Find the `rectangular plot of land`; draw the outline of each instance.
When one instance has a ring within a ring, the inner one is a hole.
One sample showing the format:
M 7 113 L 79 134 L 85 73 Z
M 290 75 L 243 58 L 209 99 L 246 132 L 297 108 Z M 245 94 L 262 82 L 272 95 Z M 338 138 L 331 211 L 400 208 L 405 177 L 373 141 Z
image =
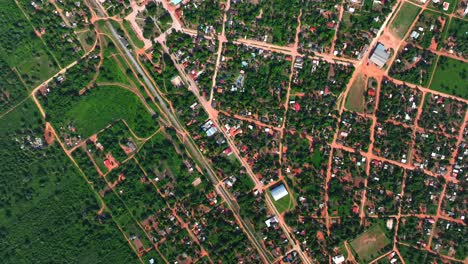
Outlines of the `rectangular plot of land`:
M 399 38 L 403 38 L 416 17 L 420 10 L 420 8 L 412 4 L 408 3 L 405 2 L 390 26 L 391 31 L 396 34 Z
M 374 225 L 366 231 L 351 242 L 350 244 L 357 254 L 362 261 L 366 263 L 380 255 L 379 251 L 388 245 L 391 241 L 387 238 L 379 225 Z

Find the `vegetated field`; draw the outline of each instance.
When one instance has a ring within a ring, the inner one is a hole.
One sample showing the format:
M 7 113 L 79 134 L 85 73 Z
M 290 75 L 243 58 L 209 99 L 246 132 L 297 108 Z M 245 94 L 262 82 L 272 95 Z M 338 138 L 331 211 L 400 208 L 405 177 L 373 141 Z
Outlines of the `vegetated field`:
M 468 90 L 466 85 L 468 82 L 468 64 L 458 60 L 441 56 L 438 63 L 430 88 L 434 90 L 449 94 L 468 99 Z
M 269 192 L 270 197 L 272 200 L 276 208 L 280 214 L 288 210 L 293 208 L 293 201 L 291 198 L 291 194 L 289 194 L 276 201 L 273 198 Z
M 57 144 L 35 148 L 30 142 L 44 136 L 44 122 L 30 99 L 0 119 L 0 142 L 2 146 L 0 151 L 2 174 L 0 178 L 0 258 L 2 263 L 53 263 L 57 261 L 71 263 L 133 263 L 137 261 L 136 256 L 109 216 L 98 218 L 97 214 L 100 206 L 90 188 Z
M 452 17 L 448 26 L 447 31 L 444 36 L 443 43 L 443 48 L 446 50 L 453 50 L 456 55 L 466 58 L 468 51 L 468 45 L 466 45 L 466 33 L 468 30 L 468 23 L 460 18 Z
M 138 48 L 143 48 L 144 46 L 144 42 L 138 38 L 138 37 L 132 27 L 130 22 L 126 20 L 123 20 L 123 25 L 128 33 L 131 39 L 131 42 Z
M 385 235 L 379 224 L 378 226 L 376 223 L 375 225 L 371 227 L 362 234 L 352 241 L 350 244 L 356 252 L 361 260 L 366 263 L 370 262 L 373 259 L 379 255 L 379 251 L 386 246 L 391 242 Z
M 365 102 L 364 98 L 364 94 L 366 89 L 366 77 L 363 76 L 363 74 L 359 74 L 356 79 L 352 85 L 346 100 L 345 107 L 349 110 L 358 112 L 363 113 L 364 111 L 364 104 Z
M 407 2 L 405 2 L 390 26 L 390 30 L 394 33 L 401 39 L 405 36 L 406 33 L 418 14 L 420 10 L 420 8 L 419 7 L 414 5 Z
M 0 112 L 3 112 L 12 107 L 23 99 L 27 96 L 27 90 L 22 83 L 19 77 L 15 71 L 8 65 L 6 61 L 0 58 L 0 83 L 2 84 L 0 87 Z
M 105 82 L 118 83 L 126 85 L 130 85 L 129 79 L 127 75 L 123 71 L 122 67 L 119 63 L 119 59 L 120 55 L 114 54 L 104 58 L 103 62 L 99 70 L 99 75 L 96 81 L 98 82 Z
M 152 119 L 150 114 L 137 96 L 131 92 L 122 88 L 114 86 L 99 86 L 88 91 L 77 100 L 71 104 L 69 109 L 63 113 L 62 120 L 53 120 L 63 125 L 68 121 L 72 121 L 79 132 L 85 138 L 99 131 L 114 120 L 120 119 L 124 119 L 139 137 L 149 136 L 157 129 L 155 121 Z
M 8 64 L 11 68 L 15 68 L 20 74 L 29 89 L 35 86 L 51 76 L 57 71 L 57 67 L 48 52 L 45 46 L 35 34 L 31 25 L 13 1 L 7 5 L 3 5 L 0 11 L 0 40 L 0 55 Z M 11 94 L 16 92 L 10 89 Z M 2 70 L 2 76 L 4 75 Z

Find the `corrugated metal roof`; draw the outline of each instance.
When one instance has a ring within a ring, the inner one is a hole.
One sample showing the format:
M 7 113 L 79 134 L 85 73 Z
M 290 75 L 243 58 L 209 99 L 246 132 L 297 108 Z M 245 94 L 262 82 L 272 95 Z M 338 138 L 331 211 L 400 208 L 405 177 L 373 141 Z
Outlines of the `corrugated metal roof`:
M 373 52 L 370 58 L 370 61 L 376 64 L 377 66 L 382 67 L 384 66 L 387 61 L 389 57 L 389 54 L 385 51 L 385 47 L 380 43 L 378 43 Z
M 284 185 L 282 183 L 271 190 L 271 194 L 273 197 L 275 201 L 276 201 L 282 198 L 287 195 L 288 195 L 288 193 Z

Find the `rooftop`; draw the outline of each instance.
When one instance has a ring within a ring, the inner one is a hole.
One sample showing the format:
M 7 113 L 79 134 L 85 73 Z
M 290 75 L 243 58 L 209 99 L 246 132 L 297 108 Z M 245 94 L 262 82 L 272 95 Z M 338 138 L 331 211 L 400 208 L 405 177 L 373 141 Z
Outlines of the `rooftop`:
M 271 194 L 273 197 L 275 201 L 276 201 L 282 198 L 287 195 L 288 195 L 288 193 L 284 185 L 282 184 L 279 185 L 271 189 Z
M 379 43 L 378 43 L 374 49 L 371 56 L 370 57 L 370 61 L 377 65 L 378 67 L 382 68 L 385 64 L 387 61 L 389 57 L 389 55 L 385 49 L 385 47 L 383 44 Z

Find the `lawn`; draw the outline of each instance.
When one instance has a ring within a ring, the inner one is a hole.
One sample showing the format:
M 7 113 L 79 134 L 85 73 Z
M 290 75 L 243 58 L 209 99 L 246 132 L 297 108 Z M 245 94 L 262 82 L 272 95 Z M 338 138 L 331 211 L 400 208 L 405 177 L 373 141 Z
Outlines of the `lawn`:
M 132 130 L 140 137 L 150 136 L 157 128 L 156 121 L 152 119 L 150 114 L 136 95 L 129 91 L 115 86 L 100 86 L 90 90 L 70 105 L 68 110 L 64 112 L 61 122 L 62 126 L 67 121 L 72 121 L 80 134 L 85 138 L 97 132 L 113 121 L 119 119 L 124 119 L 129 125 Z
M 468 99 L 468 90 L 466 86 L 468 82 L 468 78 L 467 74 L 468 68 L 468 64 L 458 60 L 441 56 L 438 63 L 433 79 L 430 86 L 431 89 L 445 93 Z
M 362 75 L 364 74 L 359 74 L 356 79 L 352 85 L 348 95 L 346 101 L 345 105 L 346 109 L 357 112 L 362 113 L 364 112 L 364 104 L 365 102 L 364 97 L 366 85 L 366 78 Z
M 76 168 L 57 144 L 34 149 L 26 138 L 42 138 L 44 124 L 32 101 L 28 100 L 16 109 L 0 119 L 0 142 L 2 146 L 0 152 L 2 177 L 0 177 L 0 190 L 2 197 L 0 204 L 0 258 L 2 263 L 53 263 L 58 261 L 69 263 L 106 263 L 110 261 L 114 263 L 137 263 L 137 258 L 120 232 L 111 217 L 97 219 L 97 212 L 100 206 L 94 194 Z
M 420 10 L 420 8 L 419 7 L 414 5 L 407 2 L 405 2 L 390 26 L 390 30 L 394 33 L 401 39 L 403 39 L 406 33 L 418 14 Z
M 379 251 L 385 247 L 390 244 L 391 241 L 385 235 L 379 224 L 375 224 L 363 233 L 352 241 L 350 244 L 359 257 L 362 262 L 368 263 L 380 255 Z
M 272 201 L 279 213 L 282 213 L 294 207 L 293 202 L 293 201 L 291 198 L 291 194 L 289 194 L 276 201 L 273 198 L 269 192 L 270 197 Z

